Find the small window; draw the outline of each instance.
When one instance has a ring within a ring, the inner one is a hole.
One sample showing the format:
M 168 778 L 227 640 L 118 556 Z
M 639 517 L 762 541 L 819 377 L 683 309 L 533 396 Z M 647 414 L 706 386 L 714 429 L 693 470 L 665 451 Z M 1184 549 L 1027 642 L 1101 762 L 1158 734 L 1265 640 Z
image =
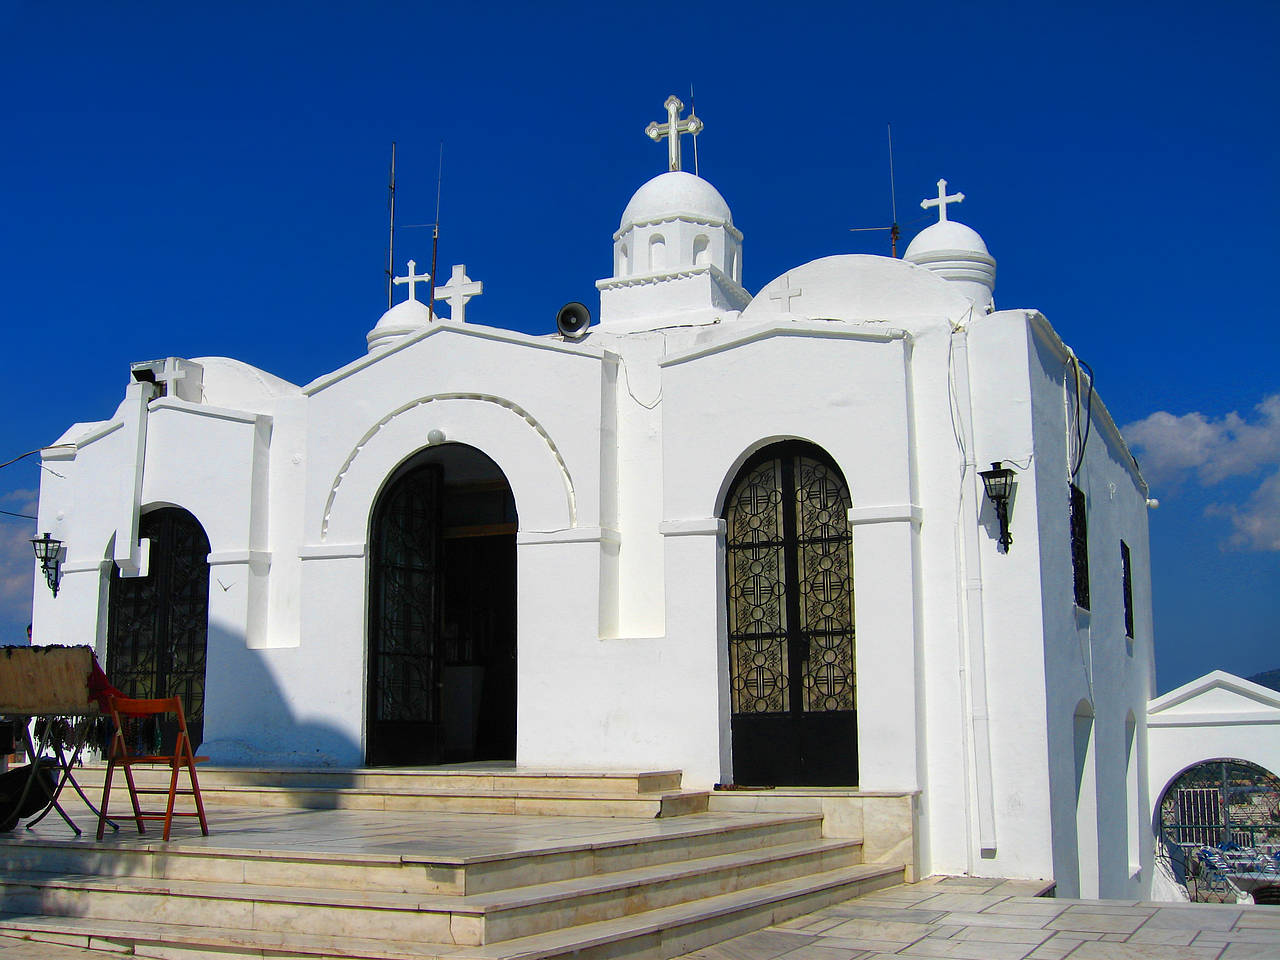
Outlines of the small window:
M 1074 484 L 1069 484 L 1070 498 L 1070 519 L 1071 551 L 1074 586 L 1074 598 L 1076 606 L 1087 611 L 1090 607 L 1086 504 L 1086 499 L 1082 490 Z
M 665 238 L 659 234 L 655 234 L 650 238 L 649 245 L 649 267 L 650 271 L 659 271 L 666 267 L 666 247 Z
M 704 235 L 700 235 L 695 238 L 693 246 L 693 256 L 695 265 L 705 265 L 710 262 L 709 239 Z
M 1132 584 L 1130 549 L 1122 539 L 1120 545 L 1121 549 L 1123 602 L 1124 610 L 1125 636 L 1134 639 L 1134 626 Z

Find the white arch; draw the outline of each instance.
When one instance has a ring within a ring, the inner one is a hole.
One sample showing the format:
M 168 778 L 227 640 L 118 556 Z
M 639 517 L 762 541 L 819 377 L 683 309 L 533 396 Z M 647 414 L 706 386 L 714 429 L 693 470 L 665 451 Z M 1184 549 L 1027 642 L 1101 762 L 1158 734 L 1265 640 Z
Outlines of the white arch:
M 577 508 L 573 483 L 565 459 L 546 430 L 524 408 L 502 398 L 478 394 L 451 393 L 424 396 L 390 411 L 369 429 L 354 446 L 331 481 L 320 520 L 320 539 L 324 541 L 341 528 L 341 542 L 362 542 L 367 534 L 368 509 L 389 475 L 407 456 L 428 445 L 431 430 L 441 430 L 445 440 L 470 445 L 493 459 L 509 481 L 515 500 L 521 531 L 550 531 L 570 528 L 576 524 Z

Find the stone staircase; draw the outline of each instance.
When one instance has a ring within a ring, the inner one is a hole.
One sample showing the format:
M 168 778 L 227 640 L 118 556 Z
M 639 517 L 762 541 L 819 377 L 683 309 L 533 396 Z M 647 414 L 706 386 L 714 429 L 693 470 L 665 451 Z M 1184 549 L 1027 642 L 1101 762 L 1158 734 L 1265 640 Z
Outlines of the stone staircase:
M 669 817 L 707 811 L 708 792 L 682 788 L 680 771 L 606 772 L 524 770 L 508 766 L 476 764 L 456 767 L 335 769 L 214 767 L 202 764 L 196 769 L 206 806 L 219 806 L 402 811 L 438 811 L 550 816 Z M 104 766 L 87 765 L 77 769 L 77 779 L 95 804 L 101 795 Z M 156 769 L 136 772 L 139 786 L 168 785 L 167 773 Z M 113 781 L 112 811 L 129 809 L 122 781 Z
M 421 785 L 378 770 L 367 783 L 349 770 L 340 809 L 310 809 L 302 803 L 323 790 L 310 771 L 294 785 L 234 784 L 239 774 L 216 778 L 228 788 L 209 791 L 212 836 L 204 839 L 188 825 L 169 843 L 137 835 L 130 820 L 101 843 L 45 828 L 0 840 L 0 934 L 170 960 L 273 958 L 375 958 L 379 960 L 554 958 L 661 960 L 904 880 L 903 863 L 863 864 L 859 838 L 824 838 L 821 813 L 693 813 L 660 821 L 640 796 L 679 792 L 678 774 L 607 775 L 590 784 L 576 775 L 544 774 L 562 783 L 564 804 L 616 793 L 628 814 L 605 814 L 597 820 L 447 811 L 428 816 L 437 838 L 415 839 L 422 808 L 395 805 L 462 797 L 460 780 L 443 793 L 434 773 Z M 563 814 L 550 781 L 511 791 Z M 266 807 L 231 804 L 239 785 L 268 800 Z M 508 793 L 507 770 L 492 789 Z M 72 812 L 87 828 L 89 813 Z M 294 772 L 270 772 L 291 781 Z M 482 796 L 482 783 L 466 787 Z

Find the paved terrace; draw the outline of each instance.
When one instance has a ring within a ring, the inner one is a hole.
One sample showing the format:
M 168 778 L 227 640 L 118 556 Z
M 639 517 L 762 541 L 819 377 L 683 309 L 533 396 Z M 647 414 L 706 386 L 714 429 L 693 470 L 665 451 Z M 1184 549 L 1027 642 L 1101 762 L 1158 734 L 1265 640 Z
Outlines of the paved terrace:
M 1025 881 L 982 880 L 970 878 L 932 878 L 917 884 L 896 886 L 694 952 L 681 960 L 883 960 L 887 958 L 955 958 L 961 960 L 1256 960 L 1280 959 L 1280 907 L 1056 899 L 1033 896 L 1044 884 Z

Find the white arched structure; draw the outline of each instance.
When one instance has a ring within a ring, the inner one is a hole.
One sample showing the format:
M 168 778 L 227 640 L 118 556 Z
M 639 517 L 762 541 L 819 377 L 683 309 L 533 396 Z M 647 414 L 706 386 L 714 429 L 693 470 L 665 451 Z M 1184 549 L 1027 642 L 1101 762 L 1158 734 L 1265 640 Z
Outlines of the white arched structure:
M 1257 765 L 1280 777 L 1280 692 L 1221 671 L 1215 671 L 1152 700 L 1148 712 L 1147 765 L 1150 802 L 1150 823 L 1158 820 L 1160 802 L 1168 787 L 1182 772 L 1200 762 L 1218 759 L 1240 759 Z

